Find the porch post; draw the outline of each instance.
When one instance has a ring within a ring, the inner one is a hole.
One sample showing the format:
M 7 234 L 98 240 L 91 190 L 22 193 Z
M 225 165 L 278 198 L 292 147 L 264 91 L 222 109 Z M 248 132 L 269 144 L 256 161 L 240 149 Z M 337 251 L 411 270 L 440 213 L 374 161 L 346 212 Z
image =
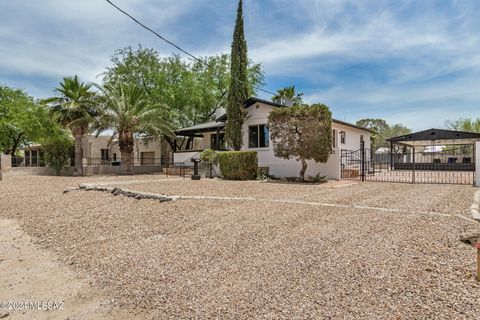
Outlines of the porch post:
M 221 128 L 217 127 L 216 132 L 215 146 L 215 150 L 219 150 L 220 148 L 220 129 Z

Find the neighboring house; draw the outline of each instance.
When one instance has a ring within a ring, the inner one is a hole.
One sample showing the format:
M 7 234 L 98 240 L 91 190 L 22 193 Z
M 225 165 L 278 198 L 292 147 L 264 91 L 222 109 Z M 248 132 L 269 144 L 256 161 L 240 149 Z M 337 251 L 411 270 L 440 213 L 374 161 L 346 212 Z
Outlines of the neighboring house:
M 83 156 L 83 160 L 84 166 L 106 166 L 121 161 L 121 155 L 117 139 L 111 140 L 111 136 L 102 136 L 88 135 L 82 138 Z M 134 150 L 132 154 L 133 160 L 132 164 L 136 166 L 147 165 L 160 165 L 172 158 L 171 147 L 162 139 L 161 143 L 156 140 L 147 142 L 141 139 L 136 139 L 134 145 Z M 15 166 L 35 167 L 44 165 L 43 152 L 42 146 L 38 144 L 34 144 L 20 150 L 22 154 L 21 161 Z
M 84 164 L 87 165 L 109 165 L 113 162 L 117 162 L 121 161 L 121 155 L 117 139 L 112 140 L 110 136 L 101 136 L 87 135 L 82 140 Z M 133 159 L 132 165 L 151 165 L 156 164 L 160 165 L 162 162 L 162 156 L 164 155 L 166 146 L 162 145 L 158 140 L 145 141 L 141 139 L 135 139 L 134 148 L 132 155 Z
M 299 175 L 301 164 L 294 159 L 284 159 L 275 157 L 267 123 L 269 113 L 275 108 L 288 106 L 256 98 L 249 98 L 244 105 L 247 111 L 247 115 L 243 128 L 243 143 L 242 150 L 252 150 L 257 151 L 259 167 L 263 168 L 276 177 L 295 177 Z M 370 148 L 370 135 L 371 131 L 343 121 L 333 119 L 332 127 L 333 143 L 333 153 L 325 164 L 308 161 L 307 175 L 314 175 L 319 173 L 331 179 L 340 179 L 340 165 L 341 149 L 356 150 L 360 149 L 360 142 L 364 140 L 365 148 Z M 225 114 L 218 117 L 216 121 L 201 124 L 177 130 L 176 134 L 181 137 L 202 138 L 195 149 L 180 150 L 176 149 L 174 155 L 174 162 L 182 162 L 188 165 L 193 157 L 198 157 L 201 150 L 207 149 L 222 150 L 226 149 L 224 135 L 226 118 Z

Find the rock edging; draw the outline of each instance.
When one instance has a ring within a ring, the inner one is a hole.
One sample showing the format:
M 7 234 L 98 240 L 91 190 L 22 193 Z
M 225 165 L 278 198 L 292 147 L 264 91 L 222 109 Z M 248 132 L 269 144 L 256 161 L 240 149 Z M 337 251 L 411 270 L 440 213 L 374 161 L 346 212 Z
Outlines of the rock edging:
M 68 188 L 63 191 L 64 194 L 74 191 L 78 190 L 89 191 L 93 191 L 104 192 L 112 194 L 115 196 L 121 195 L 134 198 L 138 200 L 143 199 L 151 199 L 158 200 L 161 202 L 163 202 L 175 200 L 175 197 L 170 197 L 166 195 L 142 192 L 124 189 L 114 187 L 100 186 L 88 184 L 81 184 L 77 187 L 72 187 Z

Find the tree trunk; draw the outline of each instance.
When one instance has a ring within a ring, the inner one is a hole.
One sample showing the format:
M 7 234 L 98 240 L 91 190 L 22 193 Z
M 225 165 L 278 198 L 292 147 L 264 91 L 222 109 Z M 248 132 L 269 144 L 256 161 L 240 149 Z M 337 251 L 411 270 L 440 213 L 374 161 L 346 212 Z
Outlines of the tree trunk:
M 301 158 L 300 160 L 302 164 L 302 167 L 300 173 L 300 178 L 303 183 L 305 180 L 305 174 L 307 167 L 307 163 L 305 159 Z
M 83 174 L 83 165 L 82 161 L 83 155 L 83 149 L 82 142 L 83 132 L 81 128 L 77 128 L 71 131 L 74 131 L 72 132 L 74 136 L 75 142 L 75 165 L 73 175 L 76 176 L 82 176 Z
M 132 166 L 132 157 L 134 145 L 134 140 L 133 133 L 129 131 L 124 131 L 119 133 L 119 147 L 121 154 L 122 174 L 129 175 L 133 175 Z
M 122 172 L 120 172 L 124 175 L 133 175 L 132 166 L 132 152 L 130 151 L 121 150 L 121 156 Z
M 24 133 L 20 133 L 16 138 L 12 137 L 13 143 L 10 153 L 12 158 L 15 157 L 16 152 L 19 146 L 20 141 Z

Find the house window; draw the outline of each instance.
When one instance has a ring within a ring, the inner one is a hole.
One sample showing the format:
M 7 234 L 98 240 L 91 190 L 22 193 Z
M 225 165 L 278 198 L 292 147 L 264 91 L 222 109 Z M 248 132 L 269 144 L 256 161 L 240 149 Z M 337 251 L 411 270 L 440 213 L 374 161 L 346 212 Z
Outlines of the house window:
M 337 130 L 333 129 L 332 132 L 332 145 L 333 149 L 335 149 L 337 145 L 337 141 L 336 143 L 337 137 Z
M 269 129 L 267 125 L 263 124 L 261 125 L 249 126 L 249 148 L 258 148 L 269 147 Z
M 109 150 L 107 149 L 101 149 L 101 160 L 109 160 Z
M 360 135 L 360 142 L 364 142 L 364 135 Z
M 225 150 L 225 135 L 224 133 L 220 133 L 219 136 L 218 150 Z M 217 134 L 211 134 L 210 143 L 211 149 L 216 150 L 217 148 Z
M 117 161 L 117 154 L 115 153 L 113 153 L 113 161 Z
M 345 131 L 341 131 L 340 134 L 340 140 L 341 144 L 345 144 L 346 142 L 346 133 Z

